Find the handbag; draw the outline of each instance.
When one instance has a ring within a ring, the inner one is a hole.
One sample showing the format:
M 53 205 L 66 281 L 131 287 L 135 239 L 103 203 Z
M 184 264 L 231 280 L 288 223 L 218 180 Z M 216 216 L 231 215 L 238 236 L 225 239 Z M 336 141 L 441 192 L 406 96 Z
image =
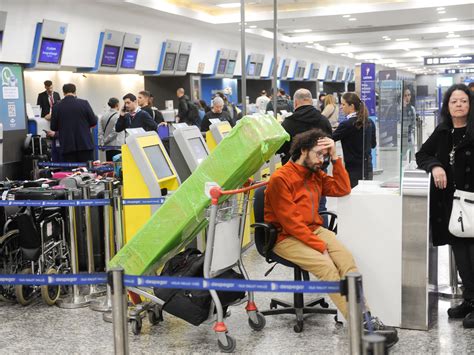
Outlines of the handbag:
M 456 189 L 454 193 L 453 200 L 453 204 L 450 218 L 449 223 L 449 229 L 450 233 L 457 237 L 464 238 L 474 238 L 474 192 L 469 192 L 457 189 Z

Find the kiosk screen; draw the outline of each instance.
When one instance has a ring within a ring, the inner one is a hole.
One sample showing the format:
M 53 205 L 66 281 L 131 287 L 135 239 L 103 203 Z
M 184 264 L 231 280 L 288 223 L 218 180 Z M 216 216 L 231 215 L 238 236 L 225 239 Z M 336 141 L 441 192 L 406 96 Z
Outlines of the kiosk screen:
M 256 68 L 255 76 L 256 74 L 256 76 L 260 76 L 261 74 L 262 68 L 262 64 L 264 63 L 257 63 Z
M 174 175 L 159 145 L 154 145 L 152 146 L 148 146 L 143 148 L 146 155 L 156 175 L 159 180 L 172 176 Z
M 252 63 L 249 63 L 248 69 L 248 73 L 246 73 L 250 76 L 255 76 L 255 73 L 256 63 L 251 62 Z
M 331 81 L 333 77 L 334 73 L 334 70 L 328 69 L 326 75 L 326 81 Z
M 116 67 L 118 63 L 118 60 L 120 48 L 119 46 L 105 45 L 104 46 L 103 53 L 102 57 L 101 66 L 110 67 Z
M 201 163 L 208 155 L 206 150 L 201 139 L 196 137 L 197 138 L 193 138 L 189 139 L 189 144 L 190 144 L 192 148 L 198 163 Z
M 234 73 L 236 62 L 235 60 L 229 60 L 227 66 L 226 74 L 231 75 L 235 74 Z
M 121 67 L 127 69 L 134 69 L 135 67 L 136 61 L 137 59 L 138 49 L 128 48 L 124 48 L 124 49 L 121 62 Z
M 168 71 L 173 71 L 174 69 L 176 58 L 176 53 L 166 53 L 164 60 L 163 69 L 163 70 Z
M 178 58 L 177 71 L 182 72 L 186 72 L 189 58 L 189 55 L 187 54 L 180 54 Z
M 286 78 L 288 75 L 289 67 L 287 64 L 284 68 L 282 75 L 283 78 Z
M 39 55 L 38 62 L 44 63 L 59 64 L 61 59 L 62 50 L 64 41 L 62 40 L 52 39 L 46 38 L 42 38 Z
M 219 62 L 217 72 L 217 74 L 225 74 L 227 62 L 227 59 L 220 59 Z

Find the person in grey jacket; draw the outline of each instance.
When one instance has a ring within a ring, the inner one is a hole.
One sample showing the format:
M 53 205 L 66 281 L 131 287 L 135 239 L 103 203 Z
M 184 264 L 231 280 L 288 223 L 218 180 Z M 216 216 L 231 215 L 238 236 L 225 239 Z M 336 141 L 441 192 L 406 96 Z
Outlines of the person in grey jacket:
M 119 101 L 116 97 L 111 97 L 108 102 L 109 109 L 102 117 L 99 121 L 98 133 L 99 143 L 102 146 L 122 146 L 125 142 L 125 132 L 116 132 L 115 125 L 119 116 Z M 112 161 L 113 156 L 120 154 L 120 150 L 116 149 L 106 150 L 106 161 Z

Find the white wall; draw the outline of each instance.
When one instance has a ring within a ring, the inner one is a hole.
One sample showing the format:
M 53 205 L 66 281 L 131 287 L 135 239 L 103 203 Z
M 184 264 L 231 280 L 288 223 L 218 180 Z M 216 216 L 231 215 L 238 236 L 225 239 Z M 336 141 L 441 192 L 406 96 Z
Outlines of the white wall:
M 149 12 L 144 8 L 131 9 L 127 7 L 111 6 L 90 1 L 54 0 L 0 0 L 0 8 L 8 13 L 0 61 L 23 63 L 30 62 L 36 23 L 46 19 L 61 21 L 69 24 L 62 59 L 62 65 L 72 67 L 93 67 L 98 44 L 99 33 L 105 29 L 109 29 L 140 34 L 142 41 L 137 61 L 137 70 L 156 70 L 162 42 L 167 39 L 180 40 L 194 43 L 188 69 L 189 72 L 197 72 L 199 62 L 205 63 L 205 73 L 212 73 L 217 50 L 221 48 L 240 49 L 240 35 L 236 24 L 234 32 L 224 32 L 221 26 L 207 24 L 180 17 L 154 12 Z M 292 45 L 282 44 L 279 49 L 279 56 L 310 62 L 320 62 L 323 68 L 328 63 L 345 66 L 354 66 L 355 60 L 300 47 L 296 48 Z M 265 53 L 264 71 L 269 64 L 273 55 L 272 40 L 248 35 L 246 49 L 247 53 Z M 237 62 L 236 75 L 240 75 L 240 64 Z
M 113 75 L 107 74 L 83 74 L 66 71 L 24 71 L 25 81 L 26 102 L 35 105 L 38 93 L 44 91 L 43 81 L 48 80 L 52 80 L 55 91 L 59 92 L 62 98 L 62 86 L 66 83 L 75 83 L 77 90 L 77 96 L 88 100 L 96 114 L 100 115 L 108 108 L 107 103 L 110 97 L 117 97 L 121 102 L 123 96 L 130 91 L 135 94 L 144 89 L 144 80 L 143 76 L 132 74 Z

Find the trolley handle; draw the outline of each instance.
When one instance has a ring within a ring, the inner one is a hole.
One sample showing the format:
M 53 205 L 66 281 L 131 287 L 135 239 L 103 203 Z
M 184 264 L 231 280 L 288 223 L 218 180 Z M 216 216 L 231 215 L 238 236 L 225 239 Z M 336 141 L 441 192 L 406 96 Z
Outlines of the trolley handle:
M 211 197 L 212 202 L 213 206 L 218 204 L 218 200 L 221 196 L 226 195 L 232 195 L 241 193 L 245 193 L 258 188 L 264 186 L 268 184 L 268 181 L 265 181 L 253 184 L 253 181 L 249 179 L 249 182 L 245 184 L 249 186 L 247 186 L 239 189 L 229 190 L 222 190 L 222 188 L 215 186 L 217 187 L 212 187 L 209 192 Z

